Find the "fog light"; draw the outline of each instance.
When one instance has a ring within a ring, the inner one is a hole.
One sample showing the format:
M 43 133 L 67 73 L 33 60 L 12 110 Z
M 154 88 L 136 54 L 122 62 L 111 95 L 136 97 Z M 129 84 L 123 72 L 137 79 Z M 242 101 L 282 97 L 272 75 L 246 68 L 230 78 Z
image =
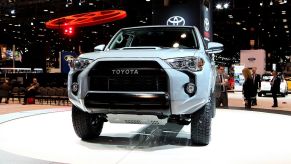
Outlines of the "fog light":
M 74 82 L 72 85 L 72 92 L 77 93 L 78 91 L 79 86 L 77 82 Z
M 184 89 L 186 93 L 190 96 L 193 96 L 195 94 L 196 88 L 195 84 L 191 82 L 188 82 L 190 83 L 187 83 L 184 85 Z

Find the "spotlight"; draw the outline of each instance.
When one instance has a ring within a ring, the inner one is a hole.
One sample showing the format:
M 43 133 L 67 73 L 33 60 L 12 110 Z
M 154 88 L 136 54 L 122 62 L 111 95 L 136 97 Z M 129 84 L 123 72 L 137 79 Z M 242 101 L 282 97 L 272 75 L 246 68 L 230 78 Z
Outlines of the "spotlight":
M 224 9 L 228 9 L 229 7 L 229 3 L 225 3 L 223 6 Z
M 222 5 L 221 4 L 217 4 L 216 7 L 216 9 L 220 9 L 218 10 L 222 9 Z

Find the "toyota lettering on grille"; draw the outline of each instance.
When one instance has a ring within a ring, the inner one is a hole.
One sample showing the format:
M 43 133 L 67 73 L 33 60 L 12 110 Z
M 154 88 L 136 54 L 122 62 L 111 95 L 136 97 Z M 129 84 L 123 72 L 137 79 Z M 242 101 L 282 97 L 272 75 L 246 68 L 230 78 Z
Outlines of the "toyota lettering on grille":
M 139 74 L 138 70 L 134 69 L 114 69 L 113 71 L 112 69 L 112 74 L 115 75 L 138 75 Z

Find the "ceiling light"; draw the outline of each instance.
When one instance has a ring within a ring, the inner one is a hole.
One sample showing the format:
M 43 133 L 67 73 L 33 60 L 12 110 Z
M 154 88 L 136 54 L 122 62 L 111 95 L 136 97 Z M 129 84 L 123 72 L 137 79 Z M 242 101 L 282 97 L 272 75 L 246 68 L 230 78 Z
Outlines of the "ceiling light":
M 263 3 L 261 1 L 260 6 L 263 6 Z
M 287 22 L 287 19 L 283 19 L 283 22 Z
M 286 14 L 286 11 L 284 10 L 283 9 L 282 14 Z
M 229 3 L 225 3 L 223 6 L 223 8 L 227 9 L 229 7 Z
M 33 24 L 35 23 L 31 22 L 31 26 L 35 25 Z
M 48 12 L 48 10 L 46 9 L 42 10 L 45 12 Z
M 148 2 L 150 2 L 150 0 L 145 0 Z
M 51 14 L 55 13 L 53 12 L 55 11 L 50 11 Z
M 216 9 L 220 9 L 218 10 L 222 9 L 222 5 L 221 4 L 217 4 L 216 7 Z
M 277 26 L 272 27 L 275 29 L 276 27 Z
M 14 18 L 17 16 L 13 15 L 10 17 Z
M 284 28 L 288 28 L 288 25 L 285 25 Z
M 245 28 L 241 28 L 246 31 L 248 29 Z
M 11 14 L 15 14 L 15 10 L 11 10 L 10 12 Z
M 289 31 L 286 31 L 286 33 L 289 33 Z
M 228 15 L 228 17 L 232 19 L 233 17 L 233 15 Z
M 184 32 L 181 36 L 181 38 L 186 38 L 187 36 Z
M 270 3 L 271 7 L 273 4 L 272 0 Z
M 240 22 L 236 22 L 237 25 L 241 25 L 241 23 Z
M 9 17 L 9 14 L 5 14 L 6 17 Z

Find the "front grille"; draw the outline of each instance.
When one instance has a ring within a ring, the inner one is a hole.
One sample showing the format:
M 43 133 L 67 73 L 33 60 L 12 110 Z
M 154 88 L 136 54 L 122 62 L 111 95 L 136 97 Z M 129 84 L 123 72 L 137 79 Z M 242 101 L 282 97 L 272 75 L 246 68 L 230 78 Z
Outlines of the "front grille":
M 167 74 L 166 73 L 157 62 L 153 61 L 101 61 L 96 64 L 93 69 L 90 70 L 89 74 L 90 80 L 89 89 L 92 91 L 160 91 L 167 92 L 168 86 Z

